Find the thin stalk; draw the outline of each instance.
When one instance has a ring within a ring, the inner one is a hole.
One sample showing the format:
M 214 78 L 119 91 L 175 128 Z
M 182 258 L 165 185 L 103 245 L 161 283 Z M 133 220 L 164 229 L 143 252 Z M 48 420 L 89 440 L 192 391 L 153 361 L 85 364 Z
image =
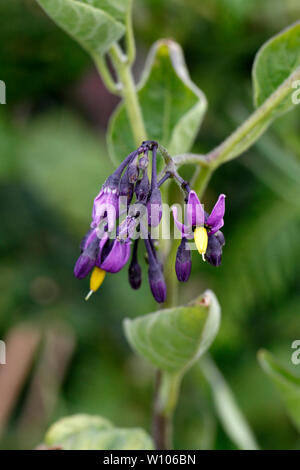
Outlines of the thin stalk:
M 114 81 L 109 70 L 108 66 L 104 57 L 95 55 L 94 57 L 94 61 L 98 71 L 101 77 L 103 82 L 108 90 L 112 93 L 119 96 L 121 93 L 121 84 Z

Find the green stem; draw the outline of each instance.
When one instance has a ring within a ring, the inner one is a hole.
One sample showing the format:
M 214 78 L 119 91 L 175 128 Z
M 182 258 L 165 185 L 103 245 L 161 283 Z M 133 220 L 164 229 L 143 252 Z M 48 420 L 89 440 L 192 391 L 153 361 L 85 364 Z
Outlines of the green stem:
M 129 65 L 132 65 L 135 59 L 136 53 L 135 41 L 134 37 L 132 21 L 132 12 L 130 8 L 127 10 L 126 19 L 126 43 L 127 61 Z
M 147 139 L 142 113 L 138 99 L 135 85 L 129 63 L 118 45 L 114 45 L 109 51 L 117 74 L 122 85 L 121 92 L 124 102 L 136 145 L 139 146 L 143 140 Z
M 156 448 L 160 450 L 168 450 L 172 449 L 173 433 L 173 413 L 177 403 L 181 379 L 181 375 L 158 371 L 156 378 L 154 410 L 153 425 L 153 432 Z

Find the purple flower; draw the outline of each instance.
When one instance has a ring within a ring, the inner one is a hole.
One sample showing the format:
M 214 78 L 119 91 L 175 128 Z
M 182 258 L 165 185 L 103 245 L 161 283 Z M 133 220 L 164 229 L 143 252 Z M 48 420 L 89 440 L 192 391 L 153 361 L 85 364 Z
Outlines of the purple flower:
M 107 272 L 113 273 L 117 273 L 124 267 L 128 260 L 130 255 L 130 241 L 110 240 L 107 234 L 100 240 L 99 250 L 96 261 L 96 265 L 103 270 Z
M 187 240 L 183 237 L 177 251 L 176 257 L 175 268 L 176 273 L 177 277 L 180 282 L 187 282 L 190 276 L 192 264 L 191 261 L 191 254 L 189 249 L 187 245 Z
M 183 224 L 179 221 L 178 216 L 177 207 L 173 205 L 172 209 L 175 223 L 184 238 L 190 239 L 194 239 L 197 248 L 202 257 L 213 264 L 218 266 L 220 259 L 220 253 L 216 251 L 215 235 L 224 224 L 225 202 L 225 195 L 221 193 L 211 213 L 209 214 L 205 213 L 204 209 L 198 198 L 197 194 L 193 190 L 189 192 L 187 207 L 187 214 L 186 212 L 187 223 Z M 224 243 L 219 243 L 221 249 Z M 208 256 L 205 256 L 208 249 L 209 249 Z

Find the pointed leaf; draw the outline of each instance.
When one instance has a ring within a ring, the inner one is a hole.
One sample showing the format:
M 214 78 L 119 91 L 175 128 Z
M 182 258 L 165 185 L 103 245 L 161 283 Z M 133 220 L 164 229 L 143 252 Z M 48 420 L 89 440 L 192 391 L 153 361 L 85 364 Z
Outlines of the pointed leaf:
M 285 405 L 288 413 L 291 419 L 299 430 L 300 432 L 300 378 L 292 374 L 286 369 L 267 351 L 261 350 L 258 355 L 259 363 L 272 380 L 278 390 Z
M 149 450 L 153 449 L 153 444 L 150 438 L 144 430 L 138 428 L 134 429 L 124 429 L 116 428 L 107 420 L 99 416 L 92 416 L 83 414 L 79 414 L 61 419 L 50 427 L 45 437 L 45 443 L 49 446 L 58 446 L 65 450 Z
M 103 54 L 117 41 L 122 37 L 125 31 L 125 25 L 115 19 L 120 17 L 117 15 L 113 16 L 107 12 L 113 10 L 107 7 L 107 11 L 97 6 L 108 2 L 95 1 L 65 0 L 37 0 L 40 5 L 45 11 L 56 23 L 76 40 L 92 55 Z M 121 2 L 114 1 L 114 5 Z
M 212 291 L 206 291 L 205 293 L 186 306 L 161 310 L 133 320 L 125 319 L 124 326 L 127 338 L 130 344 L 135 351 L 161 370 L 172 373 L 180 373 L 186 369 L 209 348 L 215 337 L 218 331 L 220 322 L 220 308 L 217 300 Z
M 188 151 L 192 145 L 200 126 L 207 105 L 205 95 L 190 79 L 181 47 L 172 40 L 162 40 L 155 43 L 150 51 L 139 87 L 138 98 L 141 107 L 148 139 L 156 140 L 168 149 L 171 154 L 180 153 Z M 108 143 L 111 156 L 116 164 L 136 147 L 124 105 L 121 104 L 111 118 L 108 135 Z

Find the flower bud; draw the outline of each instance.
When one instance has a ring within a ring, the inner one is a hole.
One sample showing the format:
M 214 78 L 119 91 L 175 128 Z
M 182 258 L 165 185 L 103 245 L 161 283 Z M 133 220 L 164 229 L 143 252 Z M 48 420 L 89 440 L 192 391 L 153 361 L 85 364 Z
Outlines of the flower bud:
M 178 248 L 176 257 L 175 268 L 176 273 L 177 277 L 180 282 L 187 282 L 190 276 L 192 263 L 191 260 L 191 254 L 189 248 L 188 250 L 187 242 L 186 238 L 182 238 L 182 240 Z
M 139 180 L 136 184 L 135 191 L 137 199 L 140 202 L 146 202 L 150 191 L 150 185 L 147 173 L 147 171 L 145 171 L 141 180 Z
M 158 263 L 154 263 L 149 263 L 148 277 L 151 291 L 154 298 L 158 303 L 162 303 L 165 302 L 166 298 L 167 289 L 164 277 L 162 272 Z
M 129 282 L 131 287 L 135 290 L 139 289 L 141 285 L 142 281 L 142 272 L 141 267 L 136 259 L 133 259 L 130 264 L 129 266 L 128 275 Z

